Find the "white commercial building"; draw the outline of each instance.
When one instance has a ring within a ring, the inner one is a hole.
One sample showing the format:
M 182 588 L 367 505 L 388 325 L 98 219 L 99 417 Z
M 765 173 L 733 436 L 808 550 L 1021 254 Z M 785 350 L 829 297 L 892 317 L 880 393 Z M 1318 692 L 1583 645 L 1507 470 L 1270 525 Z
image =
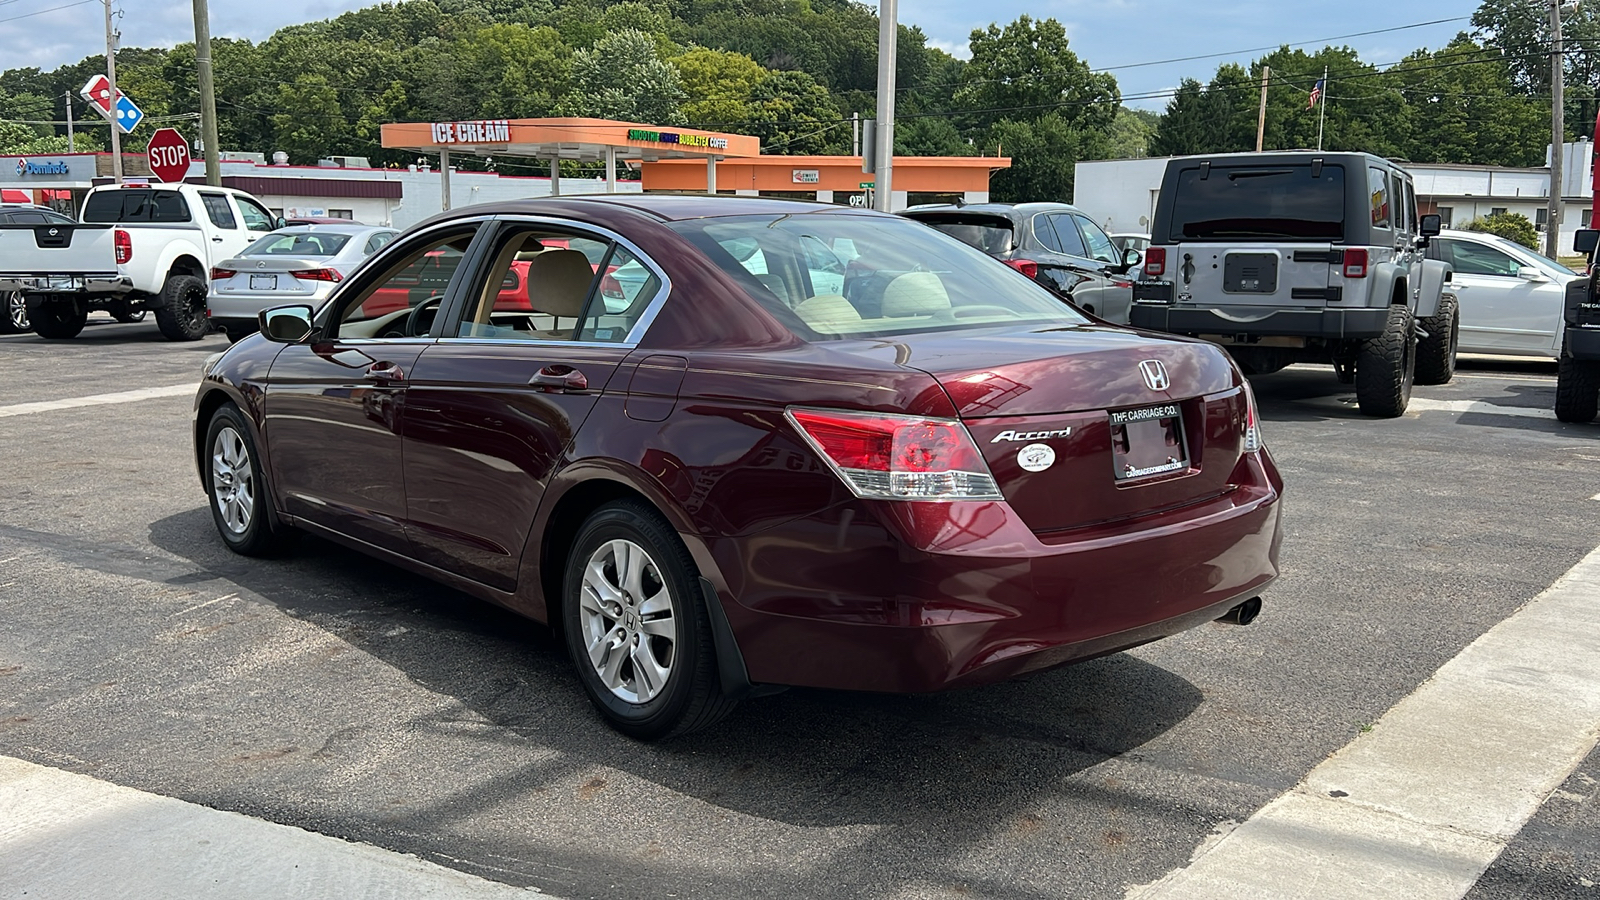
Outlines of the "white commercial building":
M 1439 212 L 1445 227 L 1460 226 L 1477 217 L 1503 211 L 1523 214 L 1543 233 L 1546 226 L 1550 177 L 1549 167 L 1521 168 L 1467 165 L 1405 163 L 1414 178 L 1421 212 Z M 1135 159 L 1083 161 L 1076 164 L 1074 202 L 1109 232 L 1149 232 L 1168 157 Z M 1564 144 L 1561 235 L 1558 246 L 1569 253 L 1575 230 L 1590 226 L 1594 145 L 1589 141 Z

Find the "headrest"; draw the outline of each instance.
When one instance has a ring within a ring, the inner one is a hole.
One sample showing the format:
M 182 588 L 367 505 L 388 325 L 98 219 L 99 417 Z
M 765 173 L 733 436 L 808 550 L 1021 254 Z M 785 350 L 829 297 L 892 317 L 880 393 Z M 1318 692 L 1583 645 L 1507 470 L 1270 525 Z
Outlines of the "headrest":
M 515 254 L 515 260 L 523 262 L 530 261 L 535 256 L 544 251 L 544 247 L 538 239 L 532 236 L 527 236 Z
M 817 295 L 803 301 L 793 309 L 805 324 L 817 331 L 825 333 L 837 333 L 863 321 L 858 311 L 845 297 L 838 295 Z
M 883 297 L 881 310 L 884 317 L 926 316 L 938 315 L 951 310 L 951 303 L 944 285 L 936 274 L 929 272 L 910 272 L 897 277 L 886 286 Z
M 539 253 L 530 259 L 527 275 L 527 291 L 531 308 L 561 318 L 574 318 L 580 316 L 594 273 L 587 258 L 579 251 L 568 249 L 551 249 Z

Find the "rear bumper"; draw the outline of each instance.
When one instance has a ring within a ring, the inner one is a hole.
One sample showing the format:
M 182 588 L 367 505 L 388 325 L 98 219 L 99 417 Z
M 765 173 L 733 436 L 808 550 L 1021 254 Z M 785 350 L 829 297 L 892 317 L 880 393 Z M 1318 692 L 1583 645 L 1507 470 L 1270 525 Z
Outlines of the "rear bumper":
M 1600 327 L 1595 328 L 1568 326 L 1565 332 L 1566 352 L 1571 358 L 1589 360 L 1600 360 Z
M 206 299 L 213 319 L 232 319 L 251 322 L 253 328 L 259 312 L 269 308 L 286 305 L 307 304 L 317 308 L 331 293 L 331 289 L 310 294 L 273 296 L 256 294 L 221 294 L 213 290 Z
M 1233 491 L 1200 504 L 1124 523 L 1042 538 L 1028 530 L 1006 503 L 904 504 L 851 504 L 756 535 L 710 542 L 709 549 L 726 581 L 723 602 L 753 682 L 855 690 L 920 693 L 986 683 L 1115 652 L 1175 634 L 1217 618 L 1234 605 L 1258 594 L 1278 575 L 1281 479 L 1265 451 L 1239 462 Z M 923 534 L 934 549 L 919 550 L 896 535 Z
M 1377 337 L 1382 334 L 1387 323 L 1389 311 L 1387 307 L 1347 309 L 1276 309 L 1242 306 L 1191 308 L 1135 303 L 1130 311 L 1130 325 L 1137 328 L 1194 336 L 1208 334 L 1265 336 L 1298 336 L 1340 339 Z
M 120 295 L 132 290 L 131 281 L 115 272 L 65 275 L 0 275 L 0 292 L 21 291 L 31 294 L 103 294 Z

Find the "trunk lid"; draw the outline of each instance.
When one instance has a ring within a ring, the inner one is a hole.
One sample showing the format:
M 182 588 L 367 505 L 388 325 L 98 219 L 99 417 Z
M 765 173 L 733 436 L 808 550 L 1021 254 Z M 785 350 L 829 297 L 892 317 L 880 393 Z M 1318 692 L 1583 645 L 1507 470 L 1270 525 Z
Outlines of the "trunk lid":
M 236 272 L 232 277 L 215 280 L 213 290 L 220 294 L 282 295 L 286 300 L 314 294 L 329 283 L 326 279 L 299 279 L 291 272 L 330 269 L 330 259 L 325 257 L 304 257 L 298 258 L 253 256 L 228 259 L 219 264 L 217 268 Z
M 1178 305 L 1213 306 L 1320 307 L 1326 305 L 1335 267 L 1344 253 L 1329 242 L 1311 242 L 1280 245 L 1200 242 L 1186 242 L 1168 250 L 1168 277 L 1175 283 Z
M 903 363 L 934 376 L 951 398 L 1007 500 L 1034 532 L 1047 533 L 1105 524 L 1201 502 L 1231 490 L 1229 480 L 1242 454 L 1247 402 L 1223 351 L 1208 343 L 1175 341 L 1116 329 L 1091 327 L 1017 333 L 974 332 L 901 338 Z

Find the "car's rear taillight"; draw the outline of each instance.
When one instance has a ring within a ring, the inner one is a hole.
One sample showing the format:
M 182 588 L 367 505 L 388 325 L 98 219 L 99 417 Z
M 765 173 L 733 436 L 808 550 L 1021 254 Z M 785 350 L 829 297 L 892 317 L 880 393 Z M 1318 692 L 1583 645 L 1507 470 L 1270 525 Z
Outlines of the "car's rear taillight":
M 289 274 L 301 280 L 336 282 L 342 281 L 342 277 L 336 269 L 328 268 L 313 268 L 315 269 L 291 270 Z
M 225 280 L 234 277 L 237 273 L 236 271 L 218 267 L 212 267 L 210 274 L 211 281 Z
M 1166 247 L 1151 247 L 1146 250 L 1144 258 L 1144 272 L 1146 276 L 1159 276 L 1164 275 L 1166 259 Z
M 1347 278 L 1363 278 L 1367 276 L 1369 259 L 1368 252 L 1364 247 L 1354 249 L 1346 249 L 1343 254 L 1343 275 Z
M 1245 382 L 1243 387 L 1247 410 L 1244 432 L 1244 452 L 1249 453 L 1258 452 L 1263 446 L 1256 401 L 1249 383 Z
M 114 233 L 115 260 L 118 265 L 127 264 L 131 259 L 133 252 L 131 237 L 125 230 L 117 229 Z
M 1019 271 L 1031 278 L 1037 278 L 1038 272 L 1038 266 L 1037 262 L 1025 259 L 1012 259 L 1004 261 L 1006 265 Z
M 983 457 L 964 426 L 956 420 L 897 415 L 791 408 L 785 414 L 809 445 L 829 464 L 856 496 L 870 499 L 938 501 L 1003 499 Z

